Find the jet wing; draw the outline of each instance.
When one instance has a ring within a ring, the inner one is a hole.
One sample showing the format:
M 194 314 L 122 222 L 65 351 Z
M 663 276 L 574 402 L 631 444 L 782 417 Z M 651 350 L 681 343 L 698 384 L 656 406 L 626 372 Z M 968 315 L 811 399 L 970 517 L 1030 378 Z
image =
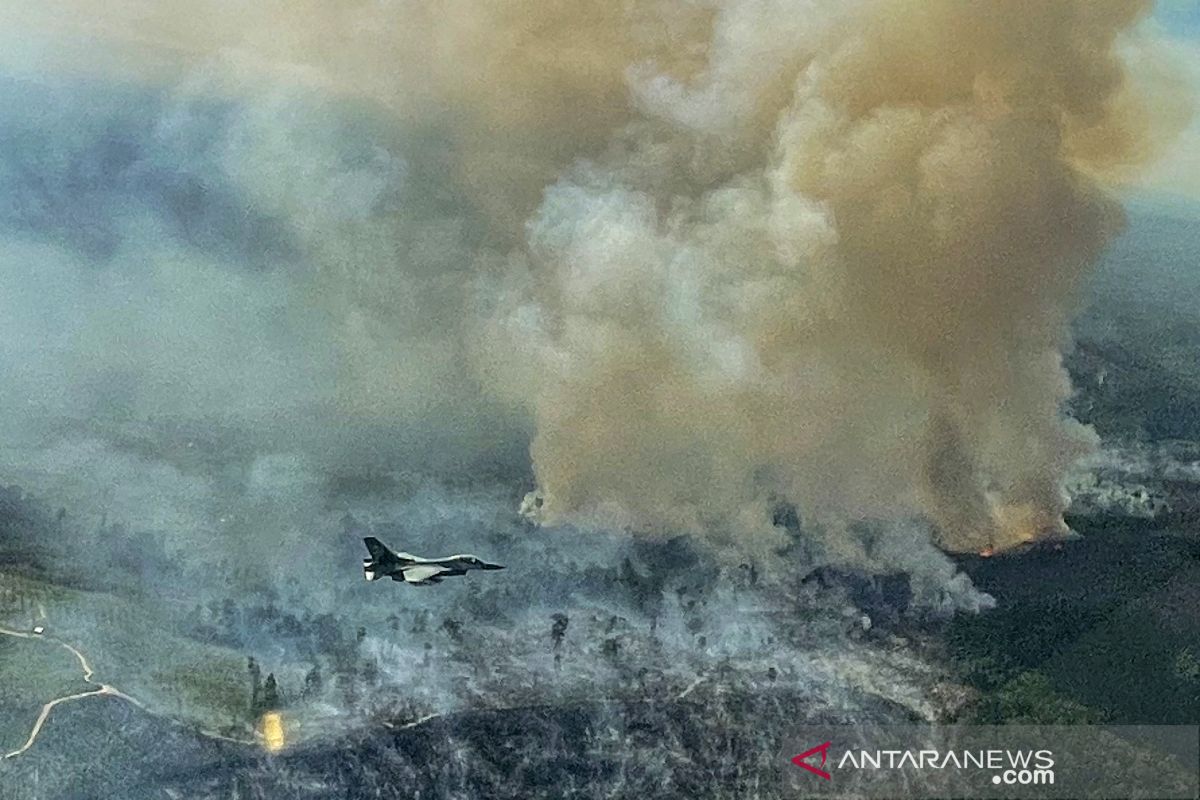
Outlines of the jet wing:
M 365 537 L 363 540 L 373 560 L 380 563 L 392 563 L 396 561 L 405 562 L 419 562 L 423 560 L 411 554 L 403 551 L 399 552 L 392 551 L 378 539 L 374 537 Z
M 434 564 L 423 564 L 403 569 L 401 575 L 405 582 L 416 584 L 426 582 L 438 582 L 444 574 L 454 574 L 454 570 Z M 400 576 L 392 576 L 396 579 L 400 579 Z

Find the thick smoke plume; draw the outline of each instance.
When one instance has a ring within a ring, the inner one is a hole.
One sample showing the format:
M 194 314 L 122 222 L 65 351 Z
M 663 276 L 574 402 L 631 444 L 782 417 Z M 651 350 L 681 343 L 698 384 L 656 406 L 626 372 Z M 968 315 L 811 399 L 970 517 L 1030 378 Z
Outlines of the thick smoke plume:
M 71 397 L 108 385 L 138 417 L 199 419 L 211 414 L 254 431 L 258 450 L 302 449 L 313 469 L 387 457 L 390 439 L 456 444 L 452 464 L 499 461 L 532 430 L 531 458 L 547 521 L 585 517 L 651 531 L 699 531 L 744 549 L 778 542 L 773 512 L 790 503 L 835 554 L 858 558 L 846 532 L 862 521 L 928 521 L 948 550 L 997 548 L 1063 529 L 1062 473 L 1092 437 L 1059 413 L 1070 388 L 1059 359 L 1081 279 L 1123 220 L 1103 182 L 1150 156 L 1180 122 L 1179 104 L 1139 85 L 1139 70 L 1163 71 L 1133 29 L 1147 4 L 1116 0 L 786 2 L 782 0 L 627 4 L 598 0 L 260 4 L 233 11 L 224 3 L 76 3 L 12 13 L 37 43 L 5 56 L 9 64 L 33 57 L 67 74 L 86 30 L 91 60 L 132 84 L 174 87 L 153 109 L 152 152 L 193 153 L 202 186 L 225 185 L 279 237 L 247 233 L 268 277 L 226 276 L 210 252 L 196 265 L 194 226 L 185 250 L 141 213 L 119 218 L 108 257 L 126 264 L 113 292 L 126 299 L 145 273 L 159 290 L 129 310 L 151 327 L 186 297 L 179 336 L 145 342 L 99 310 L 75 325 L 88 347 L 67 359 L 88 384 L 62 390 Z M 380 129 L 357 151 L 335 125 L 353 107 Z M 136 277 L 130 253 L 152 253 Z M 250 367 L 231 366 L 248 340 Z
M 872 2 L 859 4 L 734 4 L 714 11 L 710 37 L 693 71 L 647 59 L 627 69 L 639 116 L 615 135 L 608 149 L 557 181 L 528 225 L 528 246 L 506 343 L 533 365 L 513 389 L 534 407 L 537 431 L 532 450 L 549 517 L 613 503 L 637 525 L 771 532 L 769 498 L 785 498 L 834 528 L 843 520 L 919 515 L 932 519 L 942 545 L 959 551 L 1005 546 L 1063 529 L 1062 470 L 1089 445 L 1089 432 L 1063 419 L 1058 408 L 1070 389 L 1059 356 L 1080 280 L 1123 220 L 1119 208 L 1087 174 L 1139 157 L 1145 121 L 1130 111 L 1129 81 L 1116 54 L 1118 37 L 1142 10 L 1130 3 L 994 4 Z

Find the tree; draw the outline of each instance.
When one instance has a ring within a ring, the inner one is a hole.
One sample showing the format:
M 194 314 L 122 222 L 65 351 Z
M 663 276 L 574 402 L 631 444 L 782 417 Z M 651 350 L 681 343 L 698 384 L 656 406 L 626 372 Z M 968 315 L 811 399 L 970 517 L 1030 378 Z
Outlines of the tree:
M 1104 715 L 1101 711 L 1084 705 L 1057 692 L 1049 678 L 1038 671 L 1024 671 L 982 700 L 976 716 L 979 722 L 993 724 L 1078 725 L 1095 725 L 1104 723 Z
M 251 690 L 250 711 L 252 716 L 257 717 L 260 710 L 260 704 L 262 688 L 261 681 L 261 670 L 254 657 L 248 658 L 247 668 L 250 676 L 251 684 Z
M 305 677 L 305 684 L 302 696 L 306 698 L 318 697 L 321 693 L 323 688 L 323 678 L 318 665 L 315 664 L 307 673 Z
M 361 672 L 362 679 L 365 684 L 372 687 L 377 686 L 379 682 L 379 670 L 377 661 L 373 658 L 369 658 L 363 661 Z
M 445 618 L 442 623 L 442 628 L 453 642 L 462 642 L 462 622 L 453 618 Z
M 561 655 L 560 648 L 569 624 L 569 619 L 567 615 L 562 613 L 555 613 L 552 617 L 553 622 L 551 632 L 552 645 L 554 652 L 554 660 L 556 668 L 561 665 Z
M 264 684 L 262 697 L 264 711 L 277 710 L 280 706 L 280 701 L 278 689 L 275 677 L 273 673 L 269 673 Z

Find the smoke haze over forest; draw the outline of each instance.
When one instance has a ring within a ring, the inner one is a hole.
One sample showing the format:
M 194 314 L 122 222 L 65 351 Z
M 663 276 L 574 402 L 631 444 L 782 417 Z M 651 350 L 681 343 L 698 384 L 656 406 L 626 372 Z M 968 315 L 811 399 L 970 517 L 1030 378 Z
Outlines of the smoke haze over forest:
M 184 542 L 247 550 L 302 542 L 338 491 L 396 471 L 502 480 L 516 499 L 535 484 L 545 494 L 544 521 L 702 534 L 724 549 L 761 556 L 787 541 L 771 518 L 780 502 L 797 506 L 834 561 L 871 560 L 851 527 L 866 519 L 900 549 L 937 561 L 927 537 L 952 550 L 978 550 L 1060 530 L 1063 469 L 1092 439 L 1058 412 L 1070 389 L 1059 359 L 1087 271 L 1124 223 L 1111 187 L 1163 150 L 1189 119 L 1186 65 L 1139 20 L 1147 9 L 1126 2 L 1028 3 L 1019 14 L 939 1 L 914 8 L 894 2 L 645 6 L 628 14 L 606 3 L 564 2 L 542 9 L 536 30 L 525 25 L 533 6 L 461 3 L 452 10 L 412 4 L 349 7 L 316 3 L 227 14 L 216 4 L 191 4 L 185 25 L 169 5 L 107 4 L 89 41 L 96 70 L 79 72 L 70 17 L 11 11 L 38 34 L 9 60 L 0 90 L 11 113 L 1 148 L 4 384 L 0 389 L 6 474 L 45 493 Z M 102 12 L 82 1 L 70 5 L 80 21 Z

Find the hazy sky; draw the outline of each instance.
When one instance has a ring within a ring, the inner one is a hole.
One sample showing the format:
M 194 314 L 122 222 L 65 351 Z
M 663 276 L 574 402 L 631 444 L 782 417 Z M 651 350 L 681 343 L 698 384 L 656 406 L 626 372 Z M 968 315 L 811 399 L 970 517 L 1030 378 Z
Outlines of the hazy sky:
M 1200 95 L 1200 3 L 1190 0 L 1160 0 L 1155 10 L 1152 24 L 1158 27 L 1161 36 L 1170 44 L 1172 52 L 1186 74 L 1194 96 Z M 1193 118 L 1189 126 L 1157 164 L 1150 167 L 1143 179 L 1145 185 L 1154 189 L 1182 195 L 1193 200 L 1200 200 L 1200 118 Z

